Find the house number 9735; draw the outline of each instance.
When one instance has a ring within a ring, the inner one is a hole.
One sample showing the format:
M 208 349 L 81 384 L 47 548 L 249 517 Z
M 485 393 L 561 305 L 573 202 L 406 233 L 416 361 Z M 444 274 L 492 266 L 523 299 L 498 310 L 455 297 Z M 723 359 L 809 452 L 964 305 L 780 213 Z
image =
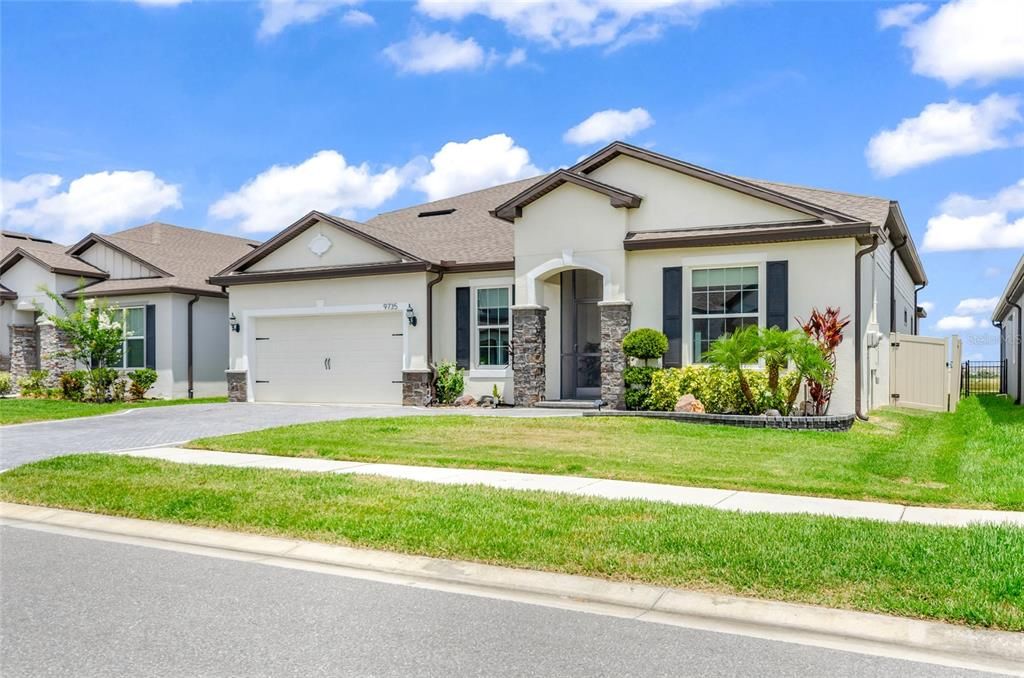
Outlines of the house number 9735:
M 399 309 L 398 304 L 393 302 L 382 303 L 383 310 L 390 311 L 395 311 Z

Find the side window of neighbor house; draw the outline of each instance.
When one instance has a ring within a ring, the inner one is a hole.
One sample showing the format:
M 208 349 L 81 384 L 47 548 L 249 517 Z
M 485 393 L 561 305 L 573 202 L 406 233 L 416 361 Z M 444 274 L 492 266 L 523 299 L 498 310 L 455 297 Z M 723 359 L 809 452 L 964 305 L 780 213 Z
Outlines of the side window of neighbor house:
M 122 353 L 122 367 L 128 369 L 141 368 L 145 367 L 145 307 L 131 307 L 122 310 L 123 318 L 122 323 L 125 335 Z
M 704 357 L 711 343 L 724 334 L 730 333 L 749 325 L 758 325 L 760 303 L 759 270 L 757 266 L 698 269 L 691 270 L 691 309 L 693 349 L 694 362 L 705 362 Z
M 477 357 L 477 367 L 508 367 L 508 350 L 510 330 L 509 312 L 510 288 L 506 287 L 496 288 L 477 288 L 476 293 Z

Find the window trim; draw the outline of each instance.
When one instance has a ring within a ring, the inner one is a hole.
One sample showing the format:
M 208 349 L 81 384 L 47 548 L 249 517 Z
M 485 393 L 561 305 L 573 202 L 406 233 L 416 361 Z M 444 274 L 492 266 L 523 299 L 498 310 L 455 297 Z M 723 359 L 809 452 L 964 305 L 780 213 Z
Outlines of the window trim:
M 470 377 L 496 377 L 509 376 L 511 372 L 511 352 L 506 353 L 509 357 L 508 364 L 500 366 L 480 365 L 479 342 L 479 332 L 481 328 L 478 313 L 478 290 L 503 289 L 508 290 L 508 307 L 509 311 L 508 322 L 504 325 L 484 325 L 483 328 L 507 328 L 509 335 L 509 345 L 511 345 L 512 325 L 512 315 L 513 283 L 504 281 L 481 281 L 480 283 L 471 285 L 470 313 L 471 317 L 471 348 Z
M 122 324 L 122 343 L 121 366 L 112 368 L 121 371 L 136 370 L 145 368 L 146 359 L 145 359 L 148 341 L 145 330 L 146 306 L 131 306 L 117 307 L 117 311 L 122 314 L 121 322 Z M 129 339 L 134 340 L 141 338 L 142 342 L 143 365 L 140 367 L 130 367 L 126 366 L 127 352 L 127 344 Z M 130 310 L 141 310 L 143 317 L 143 331 L 141 335 L 130 337 L 126 336 L 127 330 L 127 323 L 125 319 L 125 313 Z
M 758 271 L 758 302 L 757 323 L 758 327 L 764 327 L 766 322 L 767 257 L 747 258 L 739 258 L 734 255 L 720 258 L 714 257 L 701 257 L 688 261 L 684 260 L 683 293 L 682 298 L 685 321 L 684 325 L 685 333 L 683 339 L 683 365 L 692 365 L 703 366 L 709 363 L 696 361 L 693 343 L 694 322 L 695 316 L 692 311 L 692 273 L 698 270 L 756 267 Z M 749 365 L 752 368 L 763 368 L 763 361 Z M 754 317 L 754 314 L 738 314 L 744 317 Z M 700 314 L 698 318 L 703 319 L 711 316 Z M 735 313 L 729 316 L 735 318 Z

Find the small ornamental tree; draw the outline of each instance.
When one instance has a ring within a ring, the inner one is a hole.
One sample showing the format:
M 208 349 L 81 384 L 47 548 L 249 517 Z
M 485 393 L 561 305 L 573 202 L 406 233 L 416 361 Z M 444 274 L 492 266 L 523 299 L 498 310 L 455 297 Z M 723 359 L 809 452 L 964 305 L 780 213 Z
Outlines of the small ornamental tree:
M 815 307 L 806 322 L 800 321 L 804 331 L 818 346 L 830 368 L 827 377 L 819 381 L 809 378 L 808 385 L 810 400 L 814 405 L 816 414 L 826 414 L 836 379 L 836 350 L 843 340 L 843 330 L 850 322 L 849 316 L 841 317 L 839 308 L 827 307 L 823 314 Z
M 668 340 L 666 335 L 660 331 L 652 328 L 638 328 L 628 333 L 623 339 L 622 344 L 623 352 L 627 357 L 637 361 L 642 361 L 642 365 L 628 365 L 623 372 L 623 380 L 627 387 L 625 398 L 626 406 L 631 410 L 647 409 L 647 401 L 650 391 L 651 379 L 657 368 L 648 365 L 648 361 L 661 358 L 668 349 Z
M 73 307 L 69 306 L 62 297 L 45 288 L 40 288 L 57 306 L 59 313 L 50 313 L 40 310 L 49 322 L 64 333 L 71 348 L 58 351 L 58 355 L 72 358 L 77 362 L 90 367 L 106 367 L 120 364 L 124 335 L 124 329 L 118 316 L 120 310 L 110 307 L 101 300 L 89 304 L 80 294 Z M 84 287 L 80 284 L 79 291 Z

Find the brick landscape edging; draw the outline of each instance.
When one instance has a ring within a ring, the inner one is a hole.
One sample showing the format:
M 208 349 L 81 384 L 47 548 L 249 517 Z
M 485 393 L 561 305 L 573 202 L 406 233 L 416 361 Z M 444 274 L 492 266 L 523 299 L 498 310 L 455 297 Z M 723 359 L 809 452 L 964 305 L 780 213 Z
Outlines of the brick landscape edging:
M 810 417 L 806 416 L 785 416 L 743 415 L 647 411 L 589 411 L 582 414 L 586 417 L 597 416 L 641 417 L 667 419 L 683 422 L 724 425 L 748 428 L 756 428 L 844 432 L 851 429 L 855 415 L 831 415 Z

